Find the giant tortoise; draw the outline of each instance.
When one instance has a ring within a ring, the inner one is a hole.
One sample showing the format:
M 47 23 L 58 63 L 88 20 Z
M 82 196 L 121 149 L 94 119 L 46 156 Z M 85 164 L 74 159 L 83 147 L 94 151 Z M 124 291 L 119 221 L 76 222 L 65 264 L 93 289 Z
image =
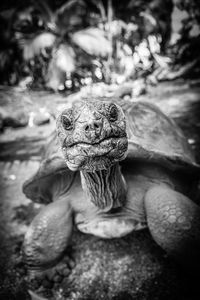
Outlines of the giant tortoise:
M 106 239 L 123 237 L 135 230 L 139 230 L 147 227 L 156 243 L 176 258 L 184 265 L 186 261 L 196 264 L 191 258 L 200 257 L 200 209 L 196 200 L 199 171 L 199 166 L 195 160 L 187 140 L 178 126 L 155 106 L 148 103 L 126 101 L 108 98 L 84 99 L 70 105 L 66 104 L 66 108 L 59 116 L 57 120 L 57 139 L 56 134 L 46 148 L 45 156 L 37 173 L 30 179 L 25 182 L 23 190 L 27 197 L 35 201 L 46 205 L 33 220 L 25 236 L 23 251 L 26 263 L 29 269 L 40 272 L 51 269 L 57 265 L 68 245 L 74 225 L 82 232 L 95 235 Z

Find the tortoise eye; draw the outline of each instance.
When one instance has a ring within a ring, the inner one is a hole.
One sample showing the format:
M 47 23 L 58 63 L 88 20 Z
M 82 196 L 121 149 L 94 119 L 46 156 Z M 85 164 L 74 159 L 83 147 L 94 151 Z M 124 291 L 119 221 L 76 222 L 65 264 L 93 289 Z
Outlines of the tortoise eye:
M 112 104 L 109 109 L 109 120 L 113 122 L 117 120 L 118 116 L 118 110 L 115 104 Z
M 73 122 L 71 118 L 65 115 L 63 115 L 62 118 L 62 123 L 65 130 L 71 130 L 73 127 Z

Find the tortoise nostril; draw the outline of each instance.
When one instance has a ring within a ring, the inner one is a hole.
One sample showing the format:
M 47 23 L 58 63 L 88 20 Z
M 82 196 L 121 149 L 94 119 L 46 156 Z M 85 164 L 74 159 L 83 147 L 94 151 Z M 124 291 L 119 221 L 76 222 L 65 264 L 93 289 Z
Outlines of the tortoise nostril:
M 94 125 L 95 130 L 96 129 L 100 128 L 100 124 L 99 124 L 95 122 Z
M 85 133 L 85 136 L 90 139 L 95 139 L 99 137 L 101 133 L 102 127 L 102 121 L 98 120 L 90 120 L 90 121 L 86 123 L 83 129 Z
M 84 128 L 85 132 L 92 131 L 96 131 L 100 129 L 101 127 L 101 122 L 100 122 L 94 121 L 96 122 L 92 122 L 86 125 L 85 126 Z

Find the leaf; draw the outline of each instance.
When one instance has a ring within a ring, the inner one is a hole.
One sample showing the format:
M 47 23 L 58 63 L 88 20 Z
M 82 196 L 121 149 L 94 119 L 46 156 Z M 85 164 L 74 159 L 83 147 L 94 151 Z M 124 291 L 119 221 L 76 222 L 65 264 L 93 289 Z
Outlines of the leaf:
M 40 15 L 40 17 L 44 20 L 46 24 L 49 23 L 50 23 L 54 24 L 56 16 L 56 15 L 51 8 L 50 5 L 47 0 L 40 0 L 36 1 L 33 1 L 32 5 L 39 11 Z
M 83 28 L 85 22 L 88 17 L 87 16 L 88 12 L 86 3 L 82 0 L 70 0 L 66 2 L 61 6 L 61 7 L 56 10 L 56 22 L 59 33 L 63 37 L 67 35 L 71 32 L 77 31 L 77 28 Z
M 56 39 L 56 37 L 54 34 L 47 32 L 43 32 L 45 33 L 42 33 L 33 38 L 34 39 L 22 41 L 23 55 L 24 60 L 27 61 L 31 60 L 32 59 L 36 56 L 40 54 L 47 48 L 51 48 L 53 45 Z
M 67 11 L 69 12 L 73 7 L 79 5 L 80 7 L 84 7 L 85 5 L 84 1 L 82 0 L 69 0 L 69 1 L 64 3 L 61 7 L 57 9 L 57 13 L 58 15 L 63 14 Z
M 55 52 L 56 52 L 55 56 L 56 62 L 56 66 L 62 70 L 63 71 L 67 73 L 72 73 L 75 69 L 75 53 L 72 47 L 66 44 L 61 44 Z
M 46 86 L 54 90 L 54 91 L 58 90 L 59 86 L 65 83 L 66 77 L 66 75 L 70 75 L 75 69 L 75 53 L 73 49 L 73 48 L 66 44 L 60 44 L 60 46 L 56 49 L 54 49 L 53 53 L 53 57 L 49 65 L 46 83 Z
M 73 42 L 87 53 L 90 55 L 103 57 L 107 57 L 112 52 L 112 48 L 111 44 L 105 36 L 103 31 L 97 28 L 86 28 L 88 29 L 81 30 L 73 34 L 72 38 Z

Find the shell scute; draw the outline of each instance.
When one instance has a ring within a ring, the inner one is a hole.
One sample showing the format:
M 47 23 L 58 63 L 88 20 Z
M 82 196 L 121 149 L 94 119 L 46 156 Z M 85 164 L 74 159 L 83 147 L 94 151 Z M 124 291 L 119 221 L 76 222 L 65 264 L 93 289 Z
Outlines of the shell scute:
M 177 126 L 175 122 L 169 118 L 159 109 L 155 106 L 151 104 L 143 102 L 132 103 L 129 109 L 125 111 L 127 118 L 127 128 L 129 141 L 128 156 L 130 158 L 141 158 L 155 161 L 163 163 L 167 166 L 174 168 L 190 168 L 190 170 L 199 168 L 199 166 L 196 162 L 192 151 L 181 129 Z

